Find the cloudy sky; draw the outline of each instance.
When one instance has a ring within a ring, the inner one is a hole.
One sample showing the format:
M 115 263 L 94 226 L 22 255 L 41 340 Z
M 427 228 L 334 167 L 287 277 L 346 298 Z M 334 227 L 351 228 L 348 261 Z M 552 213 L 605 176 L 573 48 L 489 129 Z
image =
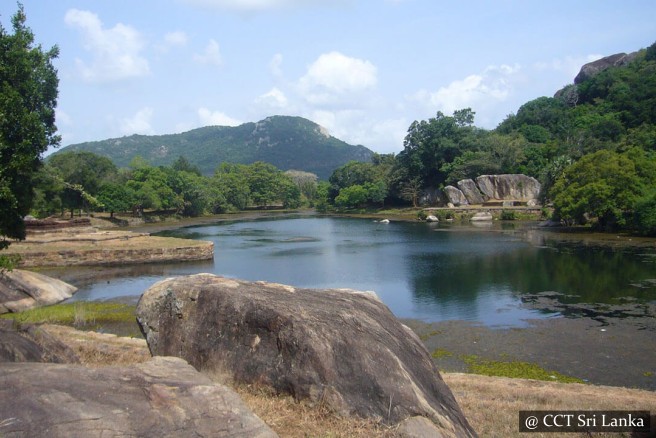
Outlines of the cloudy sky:
M 572 81 L 582 64 L 606 55 L 639 50 L 656 41 L 656 0 L 480 0 L 458 1 L 430 0 L 59 0 L 22 0 L 29 26 L 45 49 L 58 44 L 61 53 L 56 63 L 60 80 L 57 122 L 63 145 L 138 134 L 169 134 L 209 125 L 236 125 L 278 114 L 303 116 L 325 126 L 335 137 L 384 153 L 402 151 L 404 135 L 412 121 L 431 118 L 438 110 L 449 115 L 455 110 L 470 106 L 476 113 L 476 126 L 493 128 L 526 101 L 553 93 Z M 0 20 L 7 31 L 17 3 L 2 0 Z

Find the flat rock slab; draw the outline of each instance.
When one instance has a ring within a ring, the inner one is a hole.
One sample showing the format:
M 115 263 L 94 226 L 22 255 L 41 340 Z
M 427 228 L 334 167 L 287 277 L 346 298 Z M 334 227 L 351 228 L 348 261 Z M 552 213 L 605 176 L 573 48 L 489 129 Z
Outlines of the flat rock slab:
M 359 415 L 392 424 L 413 416 L 423 416 L 430 419 L 443 436 L 467 437 L 475 435 L 420 339 L 407 327 L 400 323 L 375 294 L 339 289 L 315 290 L 262 282 L 249 282 L 224 278 L 207 273 L 164 280 L 144 292 L 137 309 L 137 318 L 144 332 L 152 355 L 181 356 L 198 369 L 226 373 L 238 382 L 266 385 L 301 400 L 308 400 L 323 404 L 344 415 Z
M 215 384 L 180 358 L 158 357 L 144 363 L 129 367 L 109 367 L 92 369 L 77 365 L 44 364 L 40 363 L 0 363 L 0 437 L 30 437 L 73 438 L 137 436 L 142 437 L 277 437 L 276 433 L 250 411 L 236 393 L 224 386 Z
M 77 288 L 60 280 L 56 279 L 34 272 L 17 269 L 10 271 L 0 272 L 0 313 L 14 312 L 18 312 L 37 307 L 55 304 L 71 297 L 77 290 Z

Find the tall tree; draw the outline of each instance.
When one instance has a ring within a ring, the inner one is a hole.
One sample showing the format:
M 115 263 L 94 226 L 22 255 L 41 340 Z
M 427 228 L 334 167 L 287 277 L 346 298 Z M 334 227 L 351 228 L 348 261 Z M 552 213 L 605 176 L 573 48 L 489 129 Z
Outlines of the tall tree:
M 23 6 L 19 4 L 17 13 L 11 18 L 13 33 L 8 33 L 0 24 L 0 236 L 22 239 L 26 236 L 23 217 L 28 214 L 33 202 L 33 188 L 32 177 L 40 166 L 42 154 L 51 146 L 58 145 L 61 139 L 56 133 L 55 114 L 58 92 L 58 82 L 57 73 L 52 62 L 58 55 L 58 48 L 55 46 L 45 52 L 40 45 L 35 45 L 33 32 L 25 25 L 26 19 Z M 7 247 L 9 243 L 3 238 L 0 242 L 0 249 Z

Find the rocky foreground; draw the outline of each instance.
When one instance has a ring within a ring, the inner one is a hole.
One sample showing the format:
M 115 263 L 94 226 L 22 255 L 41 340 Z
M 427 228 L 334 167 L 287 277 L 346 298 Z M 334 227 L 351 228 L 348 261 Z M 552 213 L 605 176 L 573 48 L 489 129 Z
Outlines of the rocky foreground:
M 268 283 L 238 281 L 207 274 L 202 274 L 161 281 L 144 293 L 136 313 L 154 358 L 140 364 L 85 369 L 67 344 L 34 328 L 3 325 L 0 329 L 0 379 L 4 382 L 0 392 L 0 435 L 5 436 L 244 436 L 277 436 L 239 401 L 228 387 L 212 384 L 206 375 L 225 374 L 236 384 L 256 385 L 326 408 L 346 418 L 356 416 L 394 427 L 400 436 L 477 437 L 418 337 L 392 315 L 388 308 L 373 294 L 346 290 L 309 290 Z

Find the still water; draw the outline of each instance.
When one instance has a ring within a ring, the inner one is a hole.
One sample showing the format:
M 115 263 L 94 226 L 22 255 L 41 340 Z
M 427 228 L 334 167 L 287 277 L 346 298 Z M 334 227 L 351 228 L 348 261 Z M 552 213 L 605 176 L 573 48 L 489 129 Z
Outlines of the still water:
M 454 319 L 476 321 L 491 326 L 523 326 L 526 319 L 560 316 L 552 309 L 529 308 L 523 305 L 522 298 L 529 294 L 551 291 L 558 292 L 558 300 L 574 303 L 614 303 L 628 299 L 640 303 L 656 301 L 656 246 L 619 248 L 583 244 L 575 240 L 554 238 L 554 233 L 529 229 L 524 225 L 491 225 L 480 228 L 464 225 L 394 222 L 385 224 L 366 219 L 288 216 L 283 218 L 233 222 L 184 228 L 158 234 L 161 235 L 213 241 L 215 245 L 214 261 L 135 266 L 119 268 L 86 268 L 63 271 L 57 276 L 80 287 L 74 300 L 99 300 L 138 295 L 155 282 L 170 276 L 207 272 L 249 280 L 260 280 L 313 288 L 347 288 L 375 291 L 398 317 L 435 321 Z

